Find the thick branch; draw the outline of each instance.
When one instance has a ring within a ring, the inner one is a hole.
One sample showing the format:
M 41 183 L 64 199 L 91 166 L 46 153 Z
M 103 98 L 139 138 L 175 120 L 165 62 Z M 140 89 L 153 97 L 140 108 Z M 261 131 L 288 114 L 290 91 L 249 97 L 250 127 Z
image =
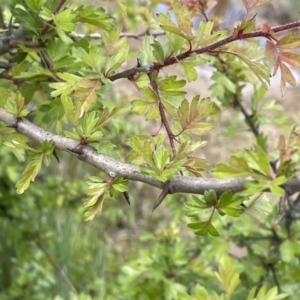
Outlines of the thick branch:
M 13 31 L 12 32 L 8 31 L 2 34 L 0 34 L 0 55 L 1 55 L 8 52 L 13 48 L 14 48 L 17 41 L 23 40 L 26 35 L 26 33 L 22 26 L 20 26 L 17 30 Z
M 41 144 L 46 140 L 50 140 L 54 142 L 56 148 L 73 153 L 70 149 L 80 149 L 76 155 L 77 158 L 96 167 L 104 172 L 109 176 L 110 172 L 115 172 L 116 176 L 121 176 L 130 180 L 135 181 L 143 182 L 158 188 L 163 189 L 166 184 L 150 176 L 146 175 L 140 173 L 139 167 L 130 164 L 119 162 L 107 156 L 97 153 L 96 150 L 89 146 L 81 146 L 78 141 L 63 137 L 46 131 L 25 119 L 17 119 L 12 115 L 0 109 L 0 121 L 14 128 L 20 133 Z M 168 182 L 169 189 L 169 193 L 179 193 L 202 194 L 206 191 L 211 189 L 220 194 L 228 190 L 235 192 L 243 191 L 243 183 L 252 178 L 233 178 L 227 179 L 201 178 L 181 176 L 176 176 L 172 181 Z M 284 185 L 288 196 L 300 191 L 300 174 Z

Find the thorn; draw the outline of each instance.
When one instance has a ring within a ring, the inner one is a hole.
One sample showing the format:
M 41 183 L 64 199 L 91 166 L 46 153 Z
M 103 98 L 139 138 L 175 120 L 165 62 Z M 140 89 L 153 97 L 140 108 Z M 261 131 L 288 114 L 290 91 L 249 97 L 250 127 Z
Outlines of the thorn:
M 11 34 L 12 33 L 13 25 L 12 26 L 13 17 L 11 16 L 8 26 L 8 32 L 6 33 Z
M 150 213 L 148 214 L 151 215 L 154 211 L 162 202 L 165 198 L 170 192 L 169 190 L 170 184 L 170 183 L 171 182 L 167 181 L 164 186 L 162 191 L 157 200 Z
M 54 149 L 52 154 L 53 154 L 56 159 L 59 164 L 60 162 L 56 149 Z
M 130 200 L 128 192 L 124 191 L 126 192 L 123 192 L 123 194 L 128 204 L 130 205 Z

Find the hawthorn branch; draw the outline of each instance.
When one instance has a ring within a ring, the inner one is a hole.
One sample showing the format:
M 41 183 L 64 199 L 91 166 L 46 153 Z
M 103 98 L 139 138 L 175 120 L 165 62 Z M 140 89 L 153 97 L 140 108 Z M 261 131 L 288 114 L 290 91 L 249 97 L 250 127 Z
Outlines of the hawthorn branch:
M 68 138 L 48 132 L 32 123 L 25 118 L 17 119 L 12 115 L 0 109 L 0 121 L 13 128 L 18 132 L 26 136 L 32 140 L 40 144 L 47 140 L 52 140 L 56 148 L 73 154 L 79 159 L 97 168 L 105 173 L 109 176 L 110 172 L 115 172 L 116 176 L 120 176 L 129 180 L 141 182 L 159 188 L 163 190 L 166 184 L 153 177 L 141 173 L 138 166 L 117 161 L 107 156 L 97 153 L 95 149 L 88 145 L 80 145 L 79 141 Z M 181 176 L 175 176 L 175 178 L 168 183 L 168 194 L 178 193 L 201 194 L 210 189 L 215 190 L 219 195 L 226 191 L 231 190 L 234 194 L 244 190 L 243 184 L 247 181 L 251 181 L 251 178 L 232 178 L 226 179 L 204 178 Z M 300 174 L 297 175 L 283 186 L 287 194 L 290 195 L 300 191 Z M 79 154 L 75 154 L 69 149 L 80 149 Z
M 254 38 L 263 37 L 267 39 L 271 38 L 271 34 L 262 30 L 249 33 L 244 33 L 234 34 L 224 39 L 207 46 L 199 48 L 193 50 L 189 50 L 183 53 L 176 56 L 165 59 L 164 64 L 154 63 L 151 65 L 145 66 L 141 66 L 145 69 L 143 70 L 154 69 L 158 71 L 163 68 L 177 63 L 189 57 L 193 54 L 198 54 L 196 55 L 207 53 L 232 42 L 240 40 L 244 40 Z M 295 22 L 289 23 L 284 25 L 272 27 L 270 28 L 270 32 L 281 32 L 293 29 L 300 28 L 300 21 Z M 142 70 L 138 72 L 136 69 L 134 73 L 134 71 L 137 67 L 121 72 L 109 77 L 110 81 L 114 81 L 121 78 L 129 78 L 127 73 L 128 71 L 131 77 L 141 72 L 146 72 Z
M 151 36 L 155 38 L 159 36 L 163 36 L 166 35 L 166 32 L 162 31 L 156 32 L 150 32 L 148 29 L 139 33 L 132 33 L 122 32 L 120 35 L 120 37 L 124 37 L 131 38 L 138 40 L 142 37 L 149 36 Z M 83 38 L 87 37 L 87 36 L 93 39 L 97 40 L 102 38 L 102 35 L 99 33 L 86 34 L 76 33 L 72 33 L 72 38 L 76 39 Z

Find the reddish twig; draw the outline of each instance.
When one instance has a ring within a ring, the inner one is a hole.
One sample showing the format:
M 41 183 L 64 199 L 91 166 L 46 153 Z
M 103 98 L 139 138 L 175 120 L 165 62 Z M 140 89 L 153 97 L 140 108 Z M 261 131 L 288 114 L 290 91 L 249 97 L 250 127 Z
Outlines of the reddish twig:
M 153 72 L 151 72 L 148 74 L 150 81 L 150 83 L 154 91 L 157 96 L 159 104 L 158 105 L 162 123 L 166 130 L 169 140 L 170 144 L 172 149 L 173 155 L 176 155 L 176 152 L 174 140 L 174 135 L 171 130 L 169 123 L 166 116 L 163 104 L 161 100 L 157 84 L 155 80 L 153 78 Z

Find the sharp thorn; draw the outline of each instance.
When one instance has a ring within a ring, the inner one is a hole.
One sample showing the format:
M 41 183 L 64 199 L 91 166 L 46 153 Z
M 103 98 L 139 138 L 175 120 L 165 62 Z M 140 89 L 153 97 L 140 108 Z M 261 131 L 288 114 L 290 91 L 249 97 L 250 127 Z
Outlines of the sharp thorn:
M 124 191 L 126 192 L 123 192 L 123 194 L 128 204 L 130 205 L 130 200 L 128 192 Z

